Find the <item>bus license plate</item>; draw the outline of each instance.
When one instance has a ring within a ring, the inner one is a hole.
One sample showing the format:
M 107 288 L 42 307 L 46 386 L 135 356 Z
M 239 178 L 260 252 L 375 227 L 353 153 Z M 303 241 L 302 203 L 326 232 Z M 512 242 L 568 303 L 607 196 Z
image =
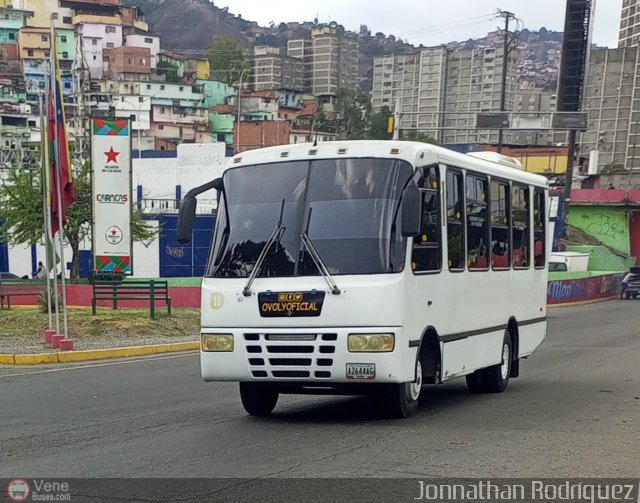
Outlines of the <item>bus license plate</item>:
M 348 363 L 346 369 L 347 379 L 375 379 L 375 364 L 360 364 Z

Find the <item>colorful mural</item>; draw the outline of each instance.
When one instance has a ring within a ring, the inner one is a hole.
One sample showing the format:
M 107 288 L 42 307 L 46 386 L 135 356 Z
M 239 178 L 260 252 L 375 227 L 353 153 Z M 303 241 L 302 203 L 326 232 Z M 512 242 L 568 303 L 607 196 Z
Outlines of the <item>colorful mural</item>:
M 549 281 L 547 293 L 547 305 L 553 305 L 584 302 L 602 299 L 606 299 L 616 297 L 620 295 L 623 273 L 610 274 L 577 279 Z
M 630 246 L 629 219 L 627 214 L 624 210 L 601 206 L 572 206 L 569 215 L 569 225 L 582 231 L 600 241 L 604 244 L 626 255 L 630 255 Z

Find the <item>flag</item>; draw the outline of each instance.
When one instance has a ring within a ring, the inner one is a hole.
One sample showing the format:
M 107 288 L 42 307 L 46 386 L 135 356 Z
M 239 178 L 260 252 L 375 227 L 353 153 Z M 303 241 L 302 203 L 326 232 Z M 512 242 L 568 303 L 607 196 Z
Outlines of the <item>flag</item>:
M 50 218 L 52 189 L 51 176 L 51 164 L 49 154 L 47 129 L 44 125 L 44 119 L 41 119 L 42 131 L 43 131 L 42 140 L 42 150 L 43 154 L 41 171 L 43 204 L 45 221 L 45 237 L 46 255 L 47 263 L 46 267 L 48 272 L 53 271 L 59 261 L 59 257 L 56 252 L 54 244 Z
M 50 53 L 51 69 L 48 103 L 48 139 L 49 161 L 51 168 L 51 198 L 52 220 L 52 237 L 59 231 L 59 214 L 62 213 L 62 226 L 66 224 L 67 209 L 75 202 L 76 196 L 73 183 L 67 138 L 63 98 L 55 37 L 55 31 L 52 29 L 51 40 L 51 49 Z M 61 193 L 61 204 L 59 208 L 58 189 Z

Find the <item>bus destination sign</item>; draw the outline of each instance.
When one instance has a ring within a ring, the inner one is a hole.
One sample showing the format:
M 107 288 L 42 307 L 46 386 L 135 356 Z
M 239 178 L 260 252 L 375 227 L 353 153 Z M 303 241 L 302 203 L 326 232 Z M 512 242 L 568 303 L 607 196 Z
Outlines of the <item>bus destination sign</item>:
M 260 314 L 261 317 L 315 317 L 320 316 L 325 295 L 325 291 L 318 291 L 314 290 L 309 292 L 262 292 L 258 293 L 258 299 Z

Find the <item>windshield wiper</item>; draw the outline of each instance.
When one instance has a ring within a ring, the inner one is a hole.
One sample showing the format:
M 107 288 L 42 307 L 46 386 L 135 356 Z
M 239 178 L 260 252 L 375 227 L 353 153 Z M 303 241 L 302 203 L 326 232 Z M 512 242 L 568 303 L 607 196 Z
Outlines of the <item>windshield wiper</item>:
M 304 247 L 308 252 L 312 260 L 327 283 L 333 295 L 338 295 L 342 292 L 337 286 L 324 262 L 317 251 L 308 235 L 308 231 L 311 218 L 311 214 L 312 208 L 309 208 L 309 212 L 305 230 L 300 236 L 301 237 L 301 241 Z
M 270 236 L 262 249 L 260 254 L 254 266 L 242 293 L 246 297 L 251 296 L 251 287 L 271 247 L 277 240 L 279 240 L 286 227 L 282 225 L 285 202 L 283 198 L 281 206 L 280 216 L 278 221 Z

